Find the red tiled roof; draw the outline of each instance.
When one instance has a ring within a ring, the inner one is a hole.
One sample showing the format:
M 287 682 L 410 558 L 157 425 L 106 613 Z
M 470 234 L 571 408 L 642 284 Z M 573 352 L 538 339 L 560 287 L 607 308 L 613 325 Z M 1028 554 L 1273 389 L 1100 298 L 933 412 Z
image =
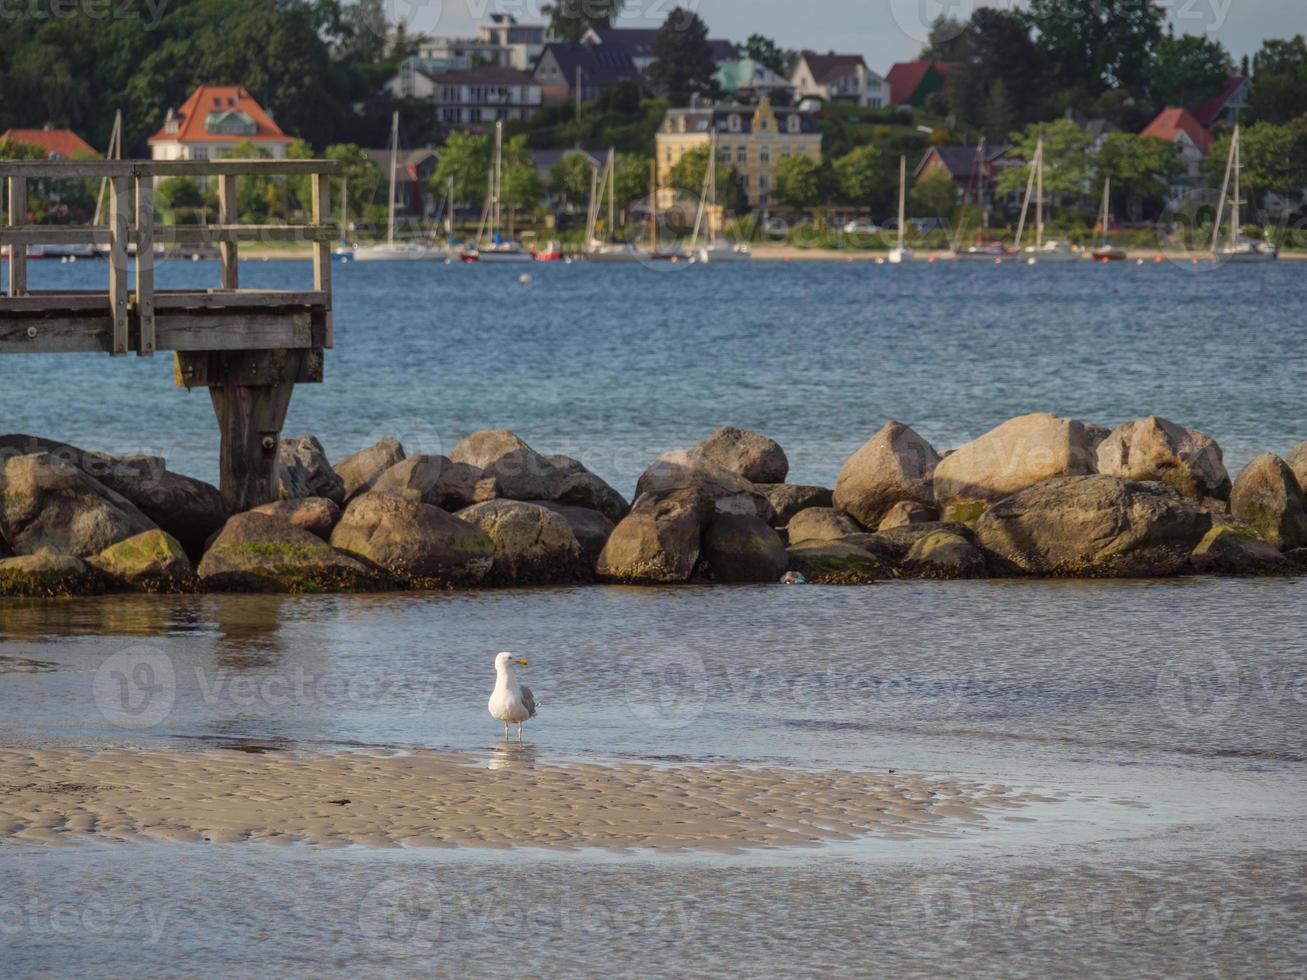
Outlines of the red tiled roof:
M 0 142 L 8 140 L 41 148 L 52 158 L 61 158 L 70 159 L 77 154 L 96 154 L 95 150 L 73 131 L 66 129 L 10 129 L 0 135 Z
M 819 54 L 806 50 L 801 54 L 817 84 L 826 84 L 845 75 L 861 66 L 865 67 L 865 60 L 861 54 Z
M 241 86 L 212 86 L 202 85 L 196 89 L 175 114 L 176 132 L 168 132 L 168 123 L 147 141 L 151 144 L 165 142 L 197 143 L 226 142 L 236 143 L 246 140 L 256 143 L 289 143 L 293 140 L 284 133 L 251 95 Z M 256 133 L 247 135 L 212 133 L 206 129 L 206 119 L 211 112 L 242 112 L 256 123 Z
M 1226 107 L 1229 102 L 1245 83 L 1246 79 L 1241 76 L 1228 79 L 1222 91 L 1215 96 L 1194 106 L 1190 110 L 1195 118 L 1203 127 L 1210 127 L 1212 123 Z
M 1187 109 L 1167 107 L 1143 131 L 1141 135 L 1154 137 L 1174 143 L 1181 133 L 1185 134 L 1202 154 L 1207 155 L 1214 138 Z
M 907 105 L 921 85 L 932 66 L 945 83 L 953 67 L 950 63 L 916 60 L 916 61 L 896 63 L 885 77 L 891 88 L 891 105 Z

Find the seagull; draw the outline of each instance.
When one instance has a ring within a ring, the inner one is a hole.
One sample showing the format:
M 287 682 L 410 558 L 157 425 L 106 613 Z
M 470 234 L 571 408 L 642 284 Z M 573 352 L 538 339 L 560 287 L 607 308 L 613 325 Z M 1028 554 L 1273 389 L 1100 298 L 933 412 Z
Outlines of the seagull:
M 536 716 L 536 704 L 531 690 L 517 681 L 514 665 L 528 665 L 527 659 L 516 659 L 510 652 L 500 652 L 495 659 L 496 683 L 488 702 L 488 709 L 491 716 L 504 722 L 505 740 L 509 740 L 509 723 L 518 724 L 518 742 L 522 741 L 522 723 Z

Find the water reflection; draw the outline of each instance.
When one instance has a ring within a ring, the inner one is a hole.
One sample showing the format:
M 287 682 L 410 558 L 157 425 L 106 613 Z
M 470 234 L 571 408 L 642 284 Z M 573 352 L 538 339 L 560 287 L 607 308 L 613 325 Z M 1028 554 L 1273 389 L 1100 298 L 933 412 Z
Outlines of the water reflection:
M 538 750 L 533 744 L 504 740 L 491 747 L 486 766 L 490 771 L 530 770 L 536 768 Z

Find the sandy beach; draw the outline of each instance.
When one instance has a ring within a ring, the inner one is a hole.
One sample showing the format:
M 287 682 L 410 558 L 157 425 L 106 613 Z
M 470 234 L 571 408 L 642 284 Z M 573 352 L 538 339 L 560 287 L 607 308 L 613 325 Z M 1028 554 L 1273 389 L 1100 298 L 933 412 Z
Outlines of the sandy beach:
M 726 852 L 755 847 L 805 846 L 872 835 L 900 838 L 942 834 L 999 819 L 1043 798 L 1000 785 L 883 773 L 829 772 L 713 766 L 658 768 L 642 765 L 535 765 L 531 746 L 513 746 L 490 760 L 428 752 L 382 755 L 340 753 L 298 756 L 213 751 L 205 753 L 68 749 L 0 750 L 0 842 L 59 844 L 84 839 L 125 841 L 306 843 L 326 846 L 515 847 L 700 850 Z

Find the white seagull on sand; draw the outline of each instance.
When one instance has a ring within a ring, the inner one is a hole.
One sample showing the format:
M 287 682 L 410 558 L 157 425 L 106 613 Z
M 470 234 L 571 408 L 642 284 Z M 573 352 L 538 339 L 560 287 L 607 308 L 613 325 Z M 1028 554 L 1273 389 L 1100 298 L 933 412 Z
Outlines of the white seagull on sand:
M 504 722 L 505 738 L 509 738 L 509 723 L 518 724 L 518 741 L 522 742 L 522 724 L 536 715 L 536 705 L 531 689 L 517 681 L 515 665 L 528 665 L 527 659 L 516 659 L 510 652 L 500 652 L 495 659 L 496 683 L 488 702 L 488 709 L 491 716 Z

